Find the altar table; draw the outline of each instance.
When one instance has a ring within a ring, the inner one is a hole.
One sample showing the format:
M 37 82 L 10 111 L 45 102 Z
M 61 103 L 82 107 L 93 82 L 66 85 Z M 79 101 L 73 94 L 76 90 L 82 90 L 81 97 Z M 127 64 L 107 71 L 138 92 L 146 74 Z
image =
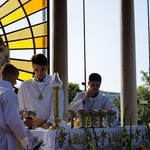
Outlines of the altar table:
M 107 150 L 105 149 L 112 150 L 121 150 L 123 146 L 122 141 L 123 139 L 126 145 L 130 138 L 132 139 L 132 149 L 135 150 L 142 148 L 145 150 L 150 150 L 149 136 L 147 135 L 149 134 L 148 129 L 146 126 L 136 126 L 132 127 L 132 131 L 130 127 L 126 127 L 126 133 L 124 132 L 123 134 L 123 127 L 118 126 L 120 127 L 108 128 L 89 128 L 85 132 L 85 129 L 78 129 L 58 130 L 44 130 L 40 129 L 34 130 L 26 130 L 29 140 L 33 139 L 33 137 L 38 137 L 39 140 L 44 140 L 44 146 L 41 146 L 40 150 L 88 150 L 88 147 L 90 145 L 91 147 L 97 145 L 97 148 L 101 150 Z M 88 136 L 89 144 L 89 145 L 87 144 L 87 138 Z M 30 140 L 30 145 L 31 147 L 32 142 Z

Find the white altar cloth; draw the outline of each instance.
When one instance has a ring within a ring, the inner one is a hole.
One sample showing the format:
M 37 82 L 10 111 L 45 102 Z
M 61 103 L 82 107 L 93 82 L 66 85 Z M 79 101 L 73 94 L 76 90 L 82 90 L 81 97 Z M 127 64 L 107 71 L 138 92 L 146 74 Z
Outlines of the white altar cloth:
M 40 150 L 77 150 L 82 149 L 87 150 L 87 143 L 86 139 L 87 135 L 85 132 L 85 129 L 81 128 L 83 129 L 78 129 L 58 130 L 43 130 L 45 129 L 28 130 L 26 131 L 29 139 L 30 144 L 29 146 L 29 150 L 31 150 L 30 148 L 32 144 L 31 139 L 32 141 L 33 137 L 38 137 L 39 140 L 44 140 L 45 145 L 40 147 Z M 95 138 L 95 136 L 93 130 L 94 129 L 96 136 L 98 140 L 97 143 L 100 150 L 108 149 L 115 150 L 120 150 L 121 147 L 122 149 L 123 131 L 123 127 L 117 127 L 113 128 L 88 128 L 88 130 L 92 138 L 91 144 L 96 145 Z M 145 148 L 150 149 L 150 143 L 149 134 L 146 126 L 135 126 L 131 128 L 130 127 L 126 127 L 126 137 L 128 140 L 131 136 L 132 138 L 132 149 L 135 150 L 139 149 L 139 148 L 144 146 Z
M 42 140 L 44 141 L 43 145 L 44 143 L 44 146 L 41 146 L 40 150 L 55 150 L 55 146 L 56 148 L 55 143 L 56 131 L 52 130 L 53 131 L 41 129 L 38 129 L 34 130 L 27 130 L 26 132 L 29 139 L 30 144 L 29 145 L 30 148 L 32 144 L 31 139 L 32 141 L 33 137 L 38 137 L 38 140 Z

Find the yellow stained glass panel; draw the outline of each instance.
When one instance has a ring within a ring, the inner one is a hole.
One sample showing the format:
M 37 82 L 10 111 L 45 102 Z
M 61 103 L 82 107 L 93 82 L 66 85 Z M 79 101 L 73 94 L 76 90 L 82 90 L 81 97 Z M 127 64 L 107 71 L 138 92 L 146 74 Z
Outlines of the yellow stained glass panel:
M 17 10 L 13 12 L 9 15 L 2 19 L 1 20 L 2 24 L 5 25 L 9 24 L 10 23 L 20 19 L 24 17 L 25 17 L 25 13 L 23 12 L 22 8 L 21 8 L 17 9 Z
M 4 17 L 5 16 L 11 12 L 19 7 L 20 5 L 18 1 L 19 0 L 11 0 L 7 1 L 8 2 L 4 5 L 2 5 L 4 6 L 0 8 L 0 18 Z
M 32 37 L 31 33 L 31 29 L 29 28 L 25 28 L 27 29 L 23 29 L 15 32 L 15 31 L 11 33 L 7 34 L 7 38 L 11 41 L 11 40 L 15 40 L 27 38 L 31 38 Z
M 9 48 L 12 49 L 20 49 L 25 48 L 23 49 L 29 48 L 33 48 L 33 40 L 35 39 L 25 39 L 27 40 L 16 41 L 7 43 L 9 44 Z
M 31 0 L 20 0 L 22 4 L 24 4 L 29 1 Z
M 32 67 L 32 63 L 30 61 L 26 61 L 14 60 L 10 60 L 10 63 L 14 65 L 19 69 L 29 71 L 27 72 L 32 72 L 33 71 Z
M 28 73 L 21 71 L 19 71 L 19 75 L 18 79 L 25 81 L 32 78 L 33 76 L 33 74 Z
M 33 28 L 34 36 L 36 36 L 47 35 L 47 23 L 44 23 L 33 27 L 32 30 Z

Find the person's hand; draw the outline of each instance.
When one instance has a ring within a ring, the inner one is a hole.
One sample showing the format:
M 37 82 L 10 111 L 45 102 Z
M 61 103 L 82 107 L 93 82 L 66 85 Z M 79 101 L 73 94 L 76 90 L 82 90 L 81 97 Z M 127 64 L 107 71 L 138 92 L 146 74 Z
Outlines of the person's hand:
M 47 129 L 48 129 L 53 125 L 49 122 L 46 122 L 42 127 L 42 128 Z
M 85 94 L 85 96 L 82 101 L 83 101 L 83 103 L 88 99 L 93 96 L 96 95 L 89 89 L 88 89 Z
M 89 98 L 95 95 L 95 93 L 93 93 L 89 88 L 86 92 L 86 97 Z

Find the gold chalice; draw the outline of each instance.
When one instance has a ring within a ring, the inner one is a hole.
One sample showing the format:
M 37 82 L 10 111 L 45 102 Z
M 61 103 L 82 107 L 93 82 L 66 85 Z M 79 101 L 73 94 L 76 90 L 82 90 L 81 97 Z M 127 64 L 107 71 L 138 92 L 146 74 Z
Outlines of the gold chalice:
M 102 127 L 102 124 L 103 118 L 106 118 L 108 114 L 108 111 L 103 109 L 100 109 L 99 112 L 99 119 L 100 117 L 99 122 L 99 127 Z
M 76 116 L 76 111 L 74 110 L 68 110 L 66 114 L 69 119 L 70 117 L 71 128 L 75 127 L 74 126 L 74 119 Z
M 108 127 L 111 127 L 111 123 L 112 117 L 116 115 L 117 112 L 114 110 L 107 110 L 108 112 Z
M 33 120 L 36 116 L 36 112 L 34 111 L 27 111 L 21 112 L 20 110 L 20 114 L 22 114 L 22 116 L 24 123 L 28 130 L 29 129 L 33 129 Z
M 98 120 L 99 113 L 98 110 L 91 110 L 89 111 L 90 121 L 90 126 L 88 127 L 96 127 L 97 126 L 96 123 Z
M 85 120 L 87 113 L 87 111 L 83 110 L 77 110 L 77 116 L 80 120 L 80 128 L 86 127 L 85 126 Z

